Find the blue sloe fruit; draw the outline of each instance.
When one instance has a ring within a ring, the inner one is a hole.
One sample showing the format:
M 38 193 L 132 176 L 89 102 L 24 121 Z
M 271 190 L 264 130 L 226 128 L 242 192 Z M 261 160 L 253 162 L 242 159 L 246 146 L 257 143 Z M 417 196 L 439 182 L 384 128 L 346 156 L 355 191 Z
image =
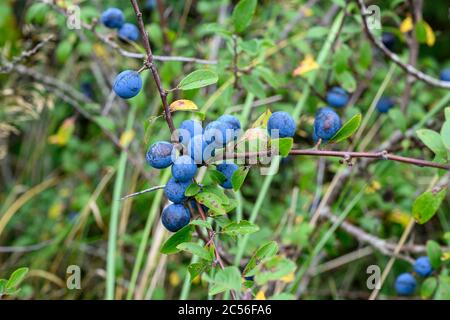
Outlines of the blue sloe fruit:
M 394 47 L 396 38 L 395 39 L 395 35 L 389 32 L 383 32 L 382 35 L 382 42 L 386 48 L 387 48 L 392 51 Z
M 117 8 L 109 8 L 102 13 L 100 21 L 108 28 L 116 29 L 121 28 L 125 21 L 124 15 L 122 11 L 123 10 L 121 10 Z
M 233 139 L 234 133 L 233 135 L 233 130 L 229 126 L 229 125 L 223 122 L 219 121 L 211 121 L 205 128 L 204 133 L 204 137 L 205 141 L 209 144 L 214 144 L 215 147 L 220 148 L 225 146 L 229 142 Z
M 203 132 L 203 130 L 201 122 L 194 120 L 186 120 L 181 123 L 181 124 L 178 131 L 179 131 L 179 141 L 186 145 L 188 144 L 191 138 L 197 135 L 201 135 Z
M 137 41 L 139 38 L 139 30 L 136 25 L 130 23 L 126 23 L 119 29 L 118 34 L 119 38 L 124 39 L 122 40 Z
M 347 105 L 347 104 L 349 100 L 349 96 L 347 92 L 343 89 L 339 87 L 334 87 L 328 91 L 326 96 L 326 100 L 329 104 L 331 106 L 337 108 L 341 108 Z
M 190 139 L 187 147 L 188 155 L 194 160 L 196 164 L 201 164 L 206 161 L 210 158 L 215 155 L 214 144 L 208 144 L 205 140 L 203 135 L 197 135 Z
M 223 115 L 217 119 L 217 121 L 225 123 L 229 128 L 233 130 L 233 138 L 235 141 L 238 137 L 241 131 L 241 126 L 240 122 L 235 116 L 231 115 Z
M 386 113 L 393 107 L 395 103 L 393 99 L 389 97 L 381 97 L 378 102 L 376 106 L 378 112 L 382 113 Z
M 195 176 L 197 172 L 197 166 L 194 161 L 190 156 L 184 155 L 179 157 L 178 157 L 174 162 L 171 169 L 172 175 L 176 180 L 182 182 L 191 181 Z
M 222 183 L 221 184 L 222 187 L 226 189 L 230 189 L 232 188 L 232 184 L 231 179 L 233 175 L 233 174 L 238 168 L 237 164 L 231 163 L 221 163 L 216 166 L 217 170 L 223 174 L 226 178 L 226 180 Z
M 416 280 L 411 273 L 404 273 L 399 275 L 395 281 L 395 288 L 397 292 L 398 295 L 405 296 L 413 294 L 415 290 L 416 286 Z
M 445 81 L 450 81 L 450 68 L 445 68 L 447 69 L 443 69 L 440 74 L 440 80 Z
M 159 141 L 150 146 L 146 154 L 146 159 L 149 165 L 154 168 L 161 169 L 169 167 L 173 163 L 172 159 L 173 145 L 170 143 L 163 141 Z
M 135 97 L 140 91 L 142 87 L 142 80 L 140 75 L 138 72 L 131 70 L 126 70 L 117 75 L 114 82 L 113 87 L 114 92 L 120 97 L 124 99 L 129 99 Z
M 296 130 L 296 124 L 293 118 L 286 112 L 279 111 L 273 113 L 270 117 L 267 126 L 268 132 L 271 137 L 276 137 L 276 130 L 278 130 L 278 138 L 293 137 Z
M 174 203 L 178 204 L 181 203 L 187 199 L 186 195 L 185 197 L 185 192 L 191 182 L 187 181 L 183 182 L 177 181 L 172 177 L 173 178 L 170 178 L 166 185 L 164 189 L 164 192 L 167 198 Z
M 162 213 L 161 220 L 165 228 L 172 232 L 176 232 L 185 226 L 190 222 L 190 214 L 188 209 L 184 205 L 180 204 L 171 204 L 164 209 Z
M 430 261 L 428 257 L 426 256 L 422 256 L 417 259 L 416 260 L 413 266 L 415 272 L 422 277 L 428 277 L 433 271 L 433 269 Z
M 342 126 L 340 117 L 334 110 L 328 107 L 320 108 L 316 113 L 314 123 L 314 131 L 317 137 L 323 139 L 321 140 L 327 141 L 333 137 L 339 130 Z

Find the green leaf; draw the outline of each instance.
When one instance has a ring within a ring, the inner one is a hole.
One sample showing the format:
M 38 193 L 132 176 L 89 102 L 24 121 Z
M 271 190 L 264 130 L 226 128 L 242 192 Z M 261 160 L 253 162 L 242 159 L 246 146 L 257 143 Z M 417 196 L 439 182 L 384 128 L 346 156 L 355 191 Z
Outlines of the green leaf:
M 414 218 L 419 224 L 423 224 L 430 220 L 435 214 L 439 208 L 445 196 L 446 192 L 446 188 L 443 189 L 436 193 L 431 191 L 427 191 L 422 194 L 414 201 L 412 209 L 412 213 Z
M 353 135 L 357 130 L 359 127 L 361 123 L 362 115 L 359 113 L 355 115 L 343 125 L 337 133 L 330 139 L 329 143 L 337 143 L 347 139 Z
M 195 228 L 191 225 L 187 225 L 178 231 L 169 238 L 164 244 L 160 250 L 161 253 L 166 254 L 171 254 L 179 252 L 179 249 L 177 249 L 177 246 L 182 243 L 191 241 L 192 237 L 192 233 L 194 229 Z
M 450 107 L 446 107 L 444 113 L 445 111 L 445 117 L 446 121 L 450 121 Z
M 216 183 L 220 184 L 226 181 L 227 179 L 225 175 L 217 170 L 211 170 L 209 171 L 208 171 L 212 180 Z
M 252 93 L 259 98 L 262 99 L 266 97 L 265 89 L 263 84 L 259 79 L 259 78 L 253 75 L 245 75 L 241 77 L 241 81 L 243 86 L 248 92 Z
M 231 178 L 231 180 L 232 186 L 234 191 L 238 191 L 241 187 L 245 180 L 250 169 L 251 168 L 247 167 L 241 166 L 243 167 L 239 167 L 233 174 Z
M 200 192 L 201 191 L 201 187 L 196 183 L 191 183 L 185 191 L 185 196 L 190 197 L 194 196 Z
M 7 280 L 5 279 L 0 279 L 0 299 L 2 294 L 3 295 L 5 292 Z
M 446 159 L 447 157 L 447 151 L 445 146 L 441 138 L 440 134 L 432 130 L 426 129 L 420 129 L 422 130 L 417 130 L 416 132 L 421 141 L 431 150 L 432 150 L 435 155 L 441 158 Z
M 349 49 L 345 48 L 347 49 L 337 51 L 333 58 L 333 63 L 334 69 L 337 74 L 339 74 L 350 69 L 349 64 L 349 58 L 351 57 L 352 53 Z
M 419 43 L 426 43 L 427 38 L 427 34 L 426 27 L 424 21 L 418 21 L 415 26 L 415 31 L 416 37 Z
M 28 268 L 24 267 L 20 268 L 19 268 L 13 272 L 6 284 L 5 288 L 8 290 L 14 289 L 22 282 L 29 270 Z
M 264 263 L 264 270 L 268 270 L 256 274 L 255 281 L 258 285 L 262 285 L 270 281 L 280 280 L 283 277 L 288 275 L 293 272 L 296 268 L 296 264 L 292 261 L 284 257 L 276 256 L 265 262 Z
M 234 9 L 232 13 L 232 21 L 236 32 L 241 32 L 245 30 L 250 24 L 255 12 L 257 4 L 257 0 L 241 0 Z
M 271 148 L 272 152 L 275 153 L 279 152 L 279 154 L 283 157 L 287 157 L 293 146 L 293 138 L 285 137 L 286 138 L 272 139 L 271 142 L 271 146 L 277 146 L 277 148 Z
M 178 250 L 186 251 L 191 253 L 194 255 L 198 256 L 203 259 L 208 261 L 212 261 L 212 258 L 209 251 L 199 244 L 198 243 L 190 242 L 186 242 L 179 244 L 177 247 Z
M 62 64 L 67 61 L 67 60 L 73 51 L 73 46 L 71 42 L 67 40 L 66 41 L 60 42 L 56 50 L 56 57 L 58 62 Z
M 436 269 L 440 267 L 442 262 L 441 261 L 442 251 L 440 245 L 436 242 L 432 240 L 428 240 L 426 244 L 427 254 L 428 257 L 433 268 Z
M 364 41 L 361 46 L 360 50 L 359 61 L 359 65 L 365 70 L 367 70 L 372 64 L 372 47 L 369 41 Z
M 207 86 L 216 83 L 218 80 L 218 75 L 214 72 L 210 70 L 206 69 L 197 70 L 189 74 L 184 78 L 182 79 L 177 88 L 181 90 L 190 90 L 199 88 Z
M 393 125 L 397 126 L 402 132 L 405 132 L 407 128 L 407 122 L 403 112 L 398 108 L 392 108 L 388 111 L 388 115 L 391 120 Z
M 429 277 L 422 283 L 421 288 L 420 294 L 422 298 L 426 299 L 431 297 L 435 291 L 437 287 L 437 279 L 434 277 Z
M 191 278 L 191 281 L 194 281 L 193 280 L 207 269 L 209 265 L 207 263 L 203 262 L 199 262 L 197 263 L 193 263 L 188 266 L 188 270 L 190 274 Z
M 259 247 L 246 266 L 243 272 L 244 275 L 246 275 L 255 268 L 258 263 L 264 259 L 270 257 L 274 256 L 278 251 L 278 245 L 275 241 L 271 241 Z
M 224 189 L 216 185 L 206 185 L 208 186 L 204 186 L 203 191 L 205 192 L 209 192 L 214 194 L 220 198 L 221 202 L 222 205 L 226 205 L 228 204 L 230 200 L 226 194 L 225 195 Z
M 234 236 L 240 235 L 249 234 L 256 232 L 260 229 L 259 228 L 258 226 L 250 222 L 245 220 L 241 220 L 240 222 L 233 222 L 223 228 L 222 231 L 223 233 L 228 234 Z
M 356 88 L 356 81 L 352 74 L 348 71 L 344 71 L 336 75 L 336 77 L 339 83 L 341 84 L 342 88 L 349 92 L 353 92 Z
M 440 275 L 439 280 L 439 286 L 437 290 L 436 294 L 434 298 L 437 300 L 450 300 L 450 276 L 446 275 Z
M 443 125 L 440 132 L 442 141 L 448 152 L 450 152 L 450 120 L 447 120 Z
M 329 32 L 329 28 L 321 26 L 314 26 L 309 28 L 306 34 L 306 38 L 313 39 L 320 39 L 326 36 Z
M 226 213 L 226 211 L 222 205 L 222 201 L 220 197 L 214 193 L 210 192 L 203 191 L 195 196 L 195 198 L 199 203 L 203 204 L 210 209 L 210 211 L 214 213 L 214 215 L 222 215 Z
M 260 66 L 255 69 L 255 73 L 273 88 L 277 88 L 280 86 L 280 82 L 279 80 L 273 72 L 273 71 L 268 68 Z
M 189 223 L 192 225 L 203 227 L 208 229 L 212 229 L 211 223 L 209 221 L 196 219 L 197 220 L 193 220 Z
M 242 282 L 240 273 L 237 267 L 233 266 L 230 266 L 220 270 L 219 269 L 215 275 L 212 286 L 210 286 L 209 295 L 215 295 L 222 292 L 229 290 L 234 290 L 238 292 L 241 290 L 241 284 Z

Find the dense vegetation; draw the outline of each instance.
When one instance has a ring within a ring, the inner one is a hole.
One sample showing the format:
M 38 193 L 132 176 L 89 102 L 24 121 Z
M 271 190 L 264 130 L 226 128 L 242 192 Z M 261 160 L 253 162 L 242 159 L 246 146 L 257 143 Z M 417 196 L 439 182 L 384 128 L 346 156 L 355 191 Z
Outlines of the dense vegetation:
M 450 299 L 450 204 L 448 195 L 450 148 L 450 13 L 445 1 L 293 0 L 185 0 L 104 0 L 9 0 L 0 3 L 0 299 Z

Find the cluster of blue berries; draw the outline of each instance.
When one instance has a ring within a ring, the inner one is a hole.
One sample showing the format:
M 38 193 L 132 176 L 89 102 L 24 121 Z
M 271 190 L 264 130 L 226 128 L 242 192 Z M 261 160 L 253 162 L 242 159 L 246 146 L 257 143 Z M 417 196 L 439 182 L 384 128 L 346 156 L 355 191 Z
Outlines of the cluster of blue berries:
M 109 8 L 102 13 L 101 18 L 101 22 L 108 28 L 113 29 L 117 29 L 119 38 L 123 40 L 133 41 L 137 41 L 139 38 L 139 31 L 136 25 L 130 23 L 126 23 L 122 10 L 115 8 Z
M 176 132 L 177 137 L 184 154 L 177 157 L 176 147 L 169 142 L 161 141 L 152 144 L 146 154 L 147 163 L 154 168 L 161 169 L 171 166 L 172 175 L 165 187 L 164 191 L 165 195 L 172 203 L 163 210 L 161 219 L 164 227 L 174 233 L 189 223 L 191 215 L 186 204 L 191 203 L 196 209 L 196 202 L 185 195 L 187 189 L 197 174 L 198 167 L 205 165 L 206 161 L 215 155 L 215 150 L 223 148 L 237 140 L 241 133 L 241 124 L 235 116 L 229 115 L 223 115 L 203 128 L 201 121 L 191 120 L 183 121 Z M 287 112 L 274 112 L 268 120 L 268 129 L 270 136 L 279 138 L 290 137 L 294 136 L 296 128 L 295 122 Z M 232 176 L 239 167 L 235 164 L 227 161 L 216 165 L 216 170 L 226 178 L 219 184 L 225 189 L 232 189 Z M 208 207 L 202 206 L 203 210 L 207 213 Z
M 412 273 L 405 272 L 399 275 L 396 279 L 395 284 L 395 288 L 398 295 L 405 296 L 412 295 L 416 288 L 417 283 L 415 278 Z M 431 275 L 433 271 L 433 269 L 429 259 L 427 256 L 422 256 L 417 259 L 414 263 L 413 268 L 416 274 L 422 277 L 427 277 Z

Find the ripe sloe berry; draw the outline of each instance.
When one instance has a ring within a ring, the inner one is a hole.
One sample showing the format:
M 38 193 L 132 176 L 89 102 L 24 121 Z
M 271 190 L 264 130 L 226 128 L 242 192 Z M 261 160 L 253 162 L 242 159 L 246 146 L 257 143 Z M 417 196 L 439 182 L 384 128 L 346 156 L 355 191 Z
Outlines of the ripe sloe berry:
M 217 119 L 217 121 L 225 123 L 229 128 L 233 130 L 233 139 L 235 140 L 237 139 L 239 135 L 241 130 L 241 126 L 240 122 L 235 116 L 229 115 L 223 115 Z
M 216 166 L 217 170 L 223 174 L 226 178 L 224 182 L 220 184 L 223 188 L 227 189 L 231 189 L 232 188 L 232 184 L 231 179 L 233 174 L 238 168 L 237 164 L 231 163 L 222 163 Z
M 131 70 L 126 70 L 117 75 L 114 82 L 113 87 L 114 92 L 120 97 L 124 99 L 129 99 L 135 97 L 140 91 L 142 87 L 142 80 L 140 75 L 138 72 Z
M 440 80 L 445 81 L 450 81 L 450 68 L 445 68 L 447 69 L 443 69 L 440 74 Z
M 393 107 L 395 103 L 394 100 L 389 97 L 381 97 L 378 102 L 376 106 L 378 112 L 382 113 L 386 113 Z
M 383 32 L 382 37 L 382 43 L 383 43 L 385 47 L 392 51 L 394 47 L 396 38 L 395 39 L 395 35 L 389 32 Z
M 120 9 L 116 8 L 109 8 L 102 13 L 100 21 L 108 28 L 116 29 L 121 28 L 124 23 L 125 20 L 123 12 Z
M 172 163 L 172 159 L 173 145 L 170 143 L 163 141 L 159 141 L 150 146 L 146 154 L 146 159 L 149 165 L 154 168 L 161 169 L 169 167 Z
M 398 295 L 400 295 L 404 296 L 413 294 L 415 290 L 416 286 L 416 280 L 411 273 L 404 273 L 399 275 L 395 281 L 395 288 L 397 292 Z
M 119 38 L 124 39 L 122 40 L 137 41 L 139 38 L 139 30 L 134 24 L 128 23 L 126 23 L 119 29 L 118 34 Z
M 415 272 L 422 277 L 428 277 L 433 271 L 433 269 L 430 261 L 428 257 L 426 256 L 422 256 L 417 259 L 416 260 L 413 266 Z
M 181 123 L 181 124 L 178 131 L 179 139 L 179 141 L 186 145 L 188 144 L 191 138 L 197 135 L 201 135 L 203 132 L 203 130 L 201 122 L 194 120 L 186 120 Z
M 273 113 L 269 118 L 267 126 L 268 132 L 271 137 L 276 137 L 276 130 L 278 130 L 278 138 L 293 137 L 296 130 L 296 125 L 294 120 L 287 112 L 279 111 Z
M 347 105 L 347 104 L 349 100 L 349 96 L 347 92 L 343 89 L 339 87 L 334 87 L 328 91 L 326 96 L 326 100 L 329 104 L 331 106 L 337 108 L 341 108 Z
M 205 141 L 209 144 L 213 143 L 215 147 L 219 148 L 224 146 L 233 139 L 234 134 L 232 129 L 226 123 L 219 121 L 211 121 L 205 128 L 204 133 L 204 137 Z
M 187 199 L 187 198 L 184 193 L 190 184 L 192 182 L 188 181 L 182 182 L 177 181 L 172 177 L 168 182 L 164 188 L 164 192 L 167 198 L 174 203 L 178 204 L 181 203 Z
M 190 181 L 195 177 L 197 170 L 197 166 L 194 161 L 190 156 L 184 155 L 179 157 L 174 161 L 174 162 L 171 169 L 172 175 L 177 181 L 183 182 Z
M 341 120 L 338 114 L 332 109 L 328 107 L 320 108 L 316 113 L 314 123 L 314 131 L 318 138 L 320 138 L 325 141 L 327 141 L 332 138 L 341 127 Z
M 180 204 L 171 204 L 164 209 L 162 213 L 161 220 L 165 228 L 172 232 L 176 232 L 185 226 L 190 222 L 190 214 L 188 209 L 184 205 Z
M 194 160 L 196 164 L 201 164 L 206 161 L 210 158 L 215 155 L 214 144 L 208 144 L 205 140 L 203 135 L 197 135 L 190 139 L 187 147 L 189 156 Z

